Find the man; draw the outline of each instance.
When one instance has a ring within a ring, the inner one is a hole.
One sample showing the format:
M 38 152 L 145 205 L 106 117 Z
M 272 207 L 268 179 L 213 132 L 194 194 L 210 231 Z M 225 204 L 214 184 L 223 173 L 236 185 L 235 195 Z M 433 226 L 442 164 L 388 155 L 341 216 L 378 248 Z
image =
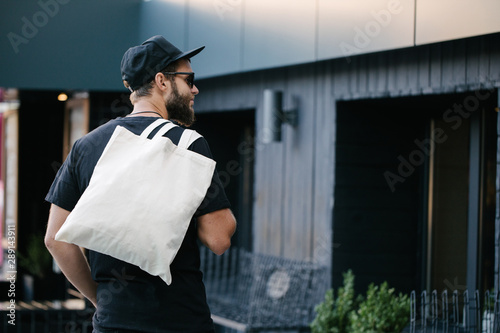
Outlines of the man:
M 94 333 L 157 332 L 213 332 L 213 325 L 208 307 L 201 273 L 199 269 L 200 262 L 197 239 L 219 256 L 230 247 L 230 239 L 235 230 L 236 222 L 229 208 L 229 204 L 217 174 L 213 175 L 211 187 L 191 222 L 180 249 L 170 267 L 173 278 L 171 285 L 167 285 L 160 277 L 150 275 L 138 267 L 94 251 L 89 251 L 89 264 L 77 245 L 55 241 L 55 236 L 89 183 L 94 168 L 116 126 L 120 125 L 139 135 L 145 128 L 160 117 L 172 120 L 184 126 L 190 126 L 194 120 L 193 100 L 199 92 L 193 82 L 194 76 L 189 59 L 201 51 L 203 47 L 184 53 L 160 36 L 154 36 L 139 46 L 130 48 L 124 55 L 121 66 L 123 84 L 132 91 L 131 98 L 133 110 L 128 116 L 110 121 L 78 140 L 57 175 L 45 200 L 52 202 L 45 241 L 47 247 L 68 279 L 96 308 L 93 319 Z M 204 138 L 199 138 L 188 149 L 212 158 L 209 148 Z M 176 145 L 184 129 L 178 126 L 164 134 Z

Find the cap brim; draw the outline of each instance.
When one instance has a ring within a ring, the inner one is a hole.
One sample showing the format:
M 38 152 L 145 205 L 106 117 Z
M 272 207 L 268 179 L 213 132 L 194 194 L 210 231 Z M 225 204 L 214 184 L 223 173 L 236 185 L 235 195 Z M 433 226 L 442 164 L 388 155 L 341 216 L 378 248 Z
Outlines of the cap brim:
M 189 58 L 193 57 L 202 51 L 205 47 L 206 46 L 201 46 L 190 51 L 182 53 L 171 60 L 171 62 L 184 58 Z

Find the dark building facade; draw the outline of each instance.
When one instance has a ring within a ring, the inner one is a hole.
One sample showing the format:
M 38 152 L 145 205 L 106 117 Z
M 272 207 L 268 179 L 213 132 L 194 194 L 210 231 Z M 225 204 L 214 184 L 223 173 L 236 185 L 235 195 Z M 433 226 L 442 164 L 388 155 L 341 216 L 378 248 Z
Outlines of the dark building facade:
M 498 242 L 495 238 L 498 184 L 496 186 L 498 87 L 500 76 L 500 40 L 498 34 L 301 65 L 226 76 L 201 81 L 197 109 L 209 121 L 209 115 L 218 113 L 237 114 L 241 111 L 255 110 L 253 212 L 252 227 L 253 249 L 292 258 L 310 259 L 331 265 L 333 286 L 341 284 L 341 272 L 352 267 L 363 289 L 368 283 L 387 281 L 401 290 L 492 288 L 498 279 Z M 282 142 L 263 144 L 262 91 L 269 88 L 280 90 L 284 96 L 284 109 L 298 109 L 298 126 L 283 125 Z

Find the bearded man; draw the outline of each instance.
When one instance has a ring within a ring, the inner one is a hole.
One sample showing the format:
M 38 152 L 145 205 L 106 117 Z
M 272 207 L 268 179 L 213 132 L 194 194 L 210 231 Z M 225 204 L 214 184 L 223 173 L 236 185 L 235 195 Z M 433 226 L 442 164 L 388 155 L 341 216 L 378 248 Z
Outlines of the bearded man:
M 183 131 L 194 122 L 194 100 L 199 91 L 194 83 L 194 73 L 189 59 L 203 50 L 203 46 L 188 52 L 182 52 L 161 36 L 154 36 L 138 46 L 132 47 L 125 52 L 121 65 L 123 83 L 130 91 L 133 110 L 128 116 L 112 120 L 94 130 L 76 142 L 54 181 L 46 198 L 51 204 L 45 243 L 66 277 L 96 308 L 93 320 L 93 333 L 170 332 L 214 332 L 200 269 L 199 240 L 216 254 L 222 254 L 229 248 L 231 237 L 235 231 L 236 223 L 216 170 L 213 175 L 211 186 L 205 198 L 192 218 L 181 246 L 170 266 L 173 279 L 169 286 L 160 277 L 151 275 L 136 266 L 107 255 L 93 251 L 88 251 L 88 260 L 77 245 L 56 241 L 55 236 L 87 187 L 94 169 L 116 126 L 121 126 L 138 135 L 160 117 L 182 125 L 173 128 L 165 134 L 174 144 L 178 143 Z M 188 149 L 212 159 L 206 139 L 202 137 L 192 143 Z M 147 228 L 147 221 L 136 221 L 143 224 Z M 135 202 L 124 202 L 125 206 Z

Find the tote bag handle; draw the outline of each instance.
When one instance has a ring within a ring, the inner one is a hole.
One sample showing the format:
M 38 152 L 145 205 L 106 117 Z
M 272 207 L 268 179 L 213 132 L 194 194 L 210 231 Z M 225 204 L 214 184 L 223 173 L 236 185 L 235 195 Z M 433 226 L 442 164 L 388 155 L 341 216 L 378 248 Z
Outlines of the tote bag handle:
M 171 129 L 178 126 L 173 123 L 169 121 L 162 119 L 158 119 L 151 124 L 141 133 L 140 137 L 146 138 L 157 128 L 165 124 L 164 126 L 160 128 L 153 138 L 152 140 L 157 140 L 160 138 Z M 184 129 L 184 130 L 178 143 L 177 146 L 181 148 L 186 149 L 196 140 L 202 136 L 194 130 Z
M 144 130 L 141 134 L 140 137 L 147 138 L 153 131 L 155 129 L 162 125 L 162 124 L 167 123 L 167 122 L 173 124 L 169 121 L 164 119 L 158 119 L 156 120 L 148 126 Z

